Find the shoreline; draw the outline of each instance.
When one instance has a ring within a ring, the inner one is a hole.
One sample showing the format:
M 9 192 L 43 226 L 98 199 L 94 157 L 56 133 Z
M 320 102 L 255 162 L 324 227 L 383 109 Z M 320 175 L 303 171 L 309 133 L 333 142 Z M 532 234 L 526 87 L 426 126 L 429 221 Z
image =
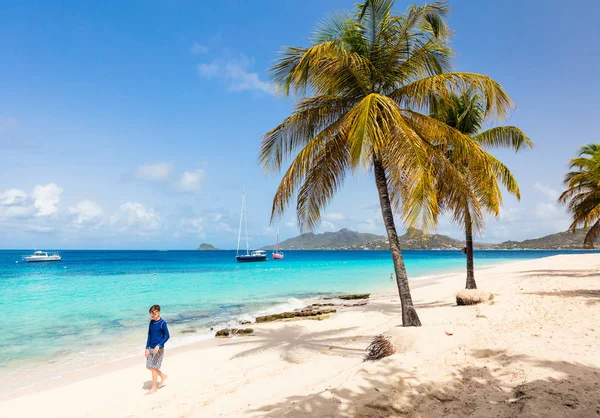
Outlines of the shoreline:
M 168 350 L 163 368 L 170 376 L 168 385 L 151 397 L 143 397 L 150 376 L 139 357 L 116 362 L 108 366 L 84 370 L 61 381 L 54 380 L 21 393 L 0 399 L 0 408 L 10 416 L 163 416 L 167 417 L 246 416 L 252 417 L 281 416 L 307 417 L 315 414 L 333 416 L 391 416 L 412 413 L 420 416 L 469 415 L 485 417 L 518 415 L 517 411 L 541 411 L 543 415 L 559 409 L 559 416 L 590 416 L 600 380 L 600 361 L 592 348 L 600 345 L 600 337 L 595 329 L 600 321 L 600 274 L 600 254 L 579 254 L 511 262 L 476 271 L 478 287 L 495 295 L 494 301 L 481 305 L 457 307 L 454 297 L 464 286 L 463 272 L 417 285 L 411 283 L 413 300 L 424 326 L 417 328 L 401 328 L 400 309 L 396 290 L 373 295 L 367 305 L 341 311 L 322 321 L 309 320 L 252 324 L 256 332 L 251 336 L 211 340 Z M 396 347 L 396 354 L 377 362 L 362 362 L 365 349 L 375 335 L 388 336 Z
M 121 353 L 117 359 L 110 361 L 103 361 L 91 366 L 61 371 L 59 376 L 46 378 L 18 388 L 0 394 L 0 402 L 4 400 L 33 394 L 57 386 L 63 386 L 78 381 L 106 374 L 122 368 L 133 367 L 140 364 L 141 350 L 139 354 L 129 354 Z M 180 336 L 183 340 L 176 345 L 168 348 L 169 355 L 174 355 L 178 353 L 215 347 L 219 345 L 220 339 L 215 336 L 216 331 L 225 328 L 240 327 L 242 319 L 250 318 L 255 321 L 255 316 L 282 313 L 287 311 L 275 308 L 278 306 L 287 305 L 291 299 L 302 301 L 303 305 L 298 305 L 296 309 L 301 309 L 332 295 L 328 293 L 303 299 L 292 296 L 285 302 L 276 302 L 270 307 L 236 317 L 224 322 L 220 322 L 210 326 L 215 329 L 204 334 L 198 333 L 200 338 L 194 341 L 193 335 Z M 444 273 L 435 273 L 409 278 L 411 291 L 420 288 L 433 285 L 462 273 L 463 267 L 449 268 Z M 371 300 L 394 297 L 399 299 L 395 282 L 387 280 L 385 284 L 377 285 L 375 289 L 371 289 Z M 524 260 L 497 260 L 479 267 L 477 271 L 482 271 L 502 265 L 521 262 Z M 260 325 L 254 322 L 244 326 L 253 327 Z M 246 337 L 232 337 L 236 338 L 248 338 Z

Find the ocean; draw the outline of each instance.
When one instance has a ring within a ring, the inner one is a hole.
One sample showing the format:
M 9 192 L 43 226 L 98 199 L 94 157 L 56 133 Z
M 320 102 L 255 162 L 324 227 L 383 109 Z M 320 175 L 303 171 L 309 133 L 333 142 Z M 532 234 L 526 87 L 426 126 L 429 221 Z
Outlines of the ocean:
M 61 251 L 63 262 L 29 263 L 21 260 L 21 255 L 28 255 L 32 251 L 4 250 L 0 252 L 0 311 L 2 315 L 2 341 L 0 345 L 0 368 L 4 371 L 0 386 L 0 395 L 67 372 L 135 355 L 141 356 L 145 345 L 148 322 L 148 308 L 155 303 L 162 306 L 162 315 L 168 322 L 171 335 L 167 348 L 211 338 L 219 327 L 241 320 L 250 320 L 257 315 L 297 309 L 324 295 L 358 292 L 376 292 L 396 288 L 389 276 L 393 269 L 390 253 L 386 251 L 287 251 L 283 260 L 254 263 L 236 263 L 234 251 Z M 414 282 L 437 274 L 464 271 L 465 257 L 458 251 L 405 251 L 404 255 L 410 280 Z M 475 251 L 476 268 L 509 261 L 539 258 L 573 251 Z M 457 290 L 465 284 L 460 281 Z

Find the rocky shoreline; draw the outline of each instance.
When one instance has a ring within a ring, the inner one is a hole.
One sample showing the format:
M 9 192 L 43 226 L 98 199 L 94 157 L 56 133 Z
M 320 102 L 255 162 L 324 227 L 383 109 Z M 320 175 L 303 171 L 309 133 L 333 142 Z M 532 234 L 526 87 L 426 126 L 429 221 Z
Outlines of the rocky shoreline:
M 255 317 L 255 323 L 262 323 L 279 321 L 300 320 L 304 319 L 317 320 L 321 320 L 329 318 L 330 314 L 334 314 L 341 308 L 349 308 L 367 305 L 370 293 L 366 294 L 347 294 L 335 296 L 326 296 L 321 299 L 329 301 L 339 299 L 339 303 L 330 302 L 320 303 L 314 303 L 302 308 L 291 311 L 268 315 Z M 215 337 L 222 338 L 227 338 L 235 336 L 243 336 L 252 335 L 254 331 L 252 328 L 240 328 L 226 327 L 219 330 L 215 333 Z M 240 325 L 246 325 L 251 323 L 251 321 L 238 321 Z M 346 303 L 342 302 L 350 300 L 359 302 Z M 211 326 L 211 331 L 215 329 Z

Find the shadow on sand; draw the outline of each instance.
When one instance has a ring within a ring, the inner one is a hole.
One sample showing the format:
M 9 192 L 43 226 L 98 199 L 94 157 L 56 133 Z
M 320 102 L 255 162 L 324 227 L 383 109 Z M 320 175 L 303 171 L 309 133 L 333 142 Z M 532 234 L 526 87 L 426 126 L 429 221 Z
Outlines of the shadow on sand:
M 246 337 L 224 345 L 234 345 L 253 344 L 258 346 L 240 352 L 232 357 L 232 359 L 251 356 L 270 350 L 278 350 L 282 360 L 292 363 L 301 363 L 299 356 L 302 351 L 308 351 L 343 356 L 360 356 L 364 354 L 364 349 L 344 347 L 347 343 L 362 339 L 368 340 L 371 336 L 335 336 L 355 329 L 358 327 L 350 327 L 337 330 L 330 330 L 319 332 L 307 332 L 301 327 L 288 325 L 281 328 L 260 330 L 252 337 Z
M 590 305 L 600 303 L 600 290 L 590 289 L 578 289 L 574 290 L 567 290 L 547 291 L 529 292 L 524 294 L 545 296 L 568 297 L 583 298 L 587 298 L 587 304 Z
M 515 355 L 508 355 L 502 350 L 478 350 L 470 353 L 474 363 L 482 363 L 485 358 L 485 366 L 470 365 L 457 369 L 449 381 L 418 383 L 405 371 L 383 360 L 379 372 L 372 374 L 362 372 L 362 382 L 352 390 L 345 388 L 327 390 L 307 396 L 292 396 L 279 403 L 261 407 L 250 412 L 267 417 L 446 417 L 478 416 L 493 417 L 600 417 L 600 369 L 579 364 L 560 361 L 550 361 Z M 520 366 L 528 364 L 542 369 L 555 376 L 528 381 Z
M 521 276 L 526 277 L 569 277 L 596 278 L 600 278 L 600 273 L 596 270 L 579 270 L 575 271 L 571 270 L 528 270 L 518 272 Z

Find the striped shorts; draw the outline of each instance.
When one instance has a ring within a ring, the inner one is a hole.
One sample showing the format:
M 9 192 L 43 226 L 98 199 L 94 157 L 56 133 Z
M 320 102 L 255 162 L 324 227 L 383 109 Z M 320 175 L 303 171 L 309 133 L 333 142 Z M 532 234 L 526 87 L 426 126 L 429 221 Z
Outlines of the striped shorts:
M 156 369 L 160 369 L 161 367 L 164 354 L 164 347 L 161 347 L 158 352 L 154 355 L 154 349 L 149 349 L 149 355 L 146 361 L 146 367 L 149 368 Z

